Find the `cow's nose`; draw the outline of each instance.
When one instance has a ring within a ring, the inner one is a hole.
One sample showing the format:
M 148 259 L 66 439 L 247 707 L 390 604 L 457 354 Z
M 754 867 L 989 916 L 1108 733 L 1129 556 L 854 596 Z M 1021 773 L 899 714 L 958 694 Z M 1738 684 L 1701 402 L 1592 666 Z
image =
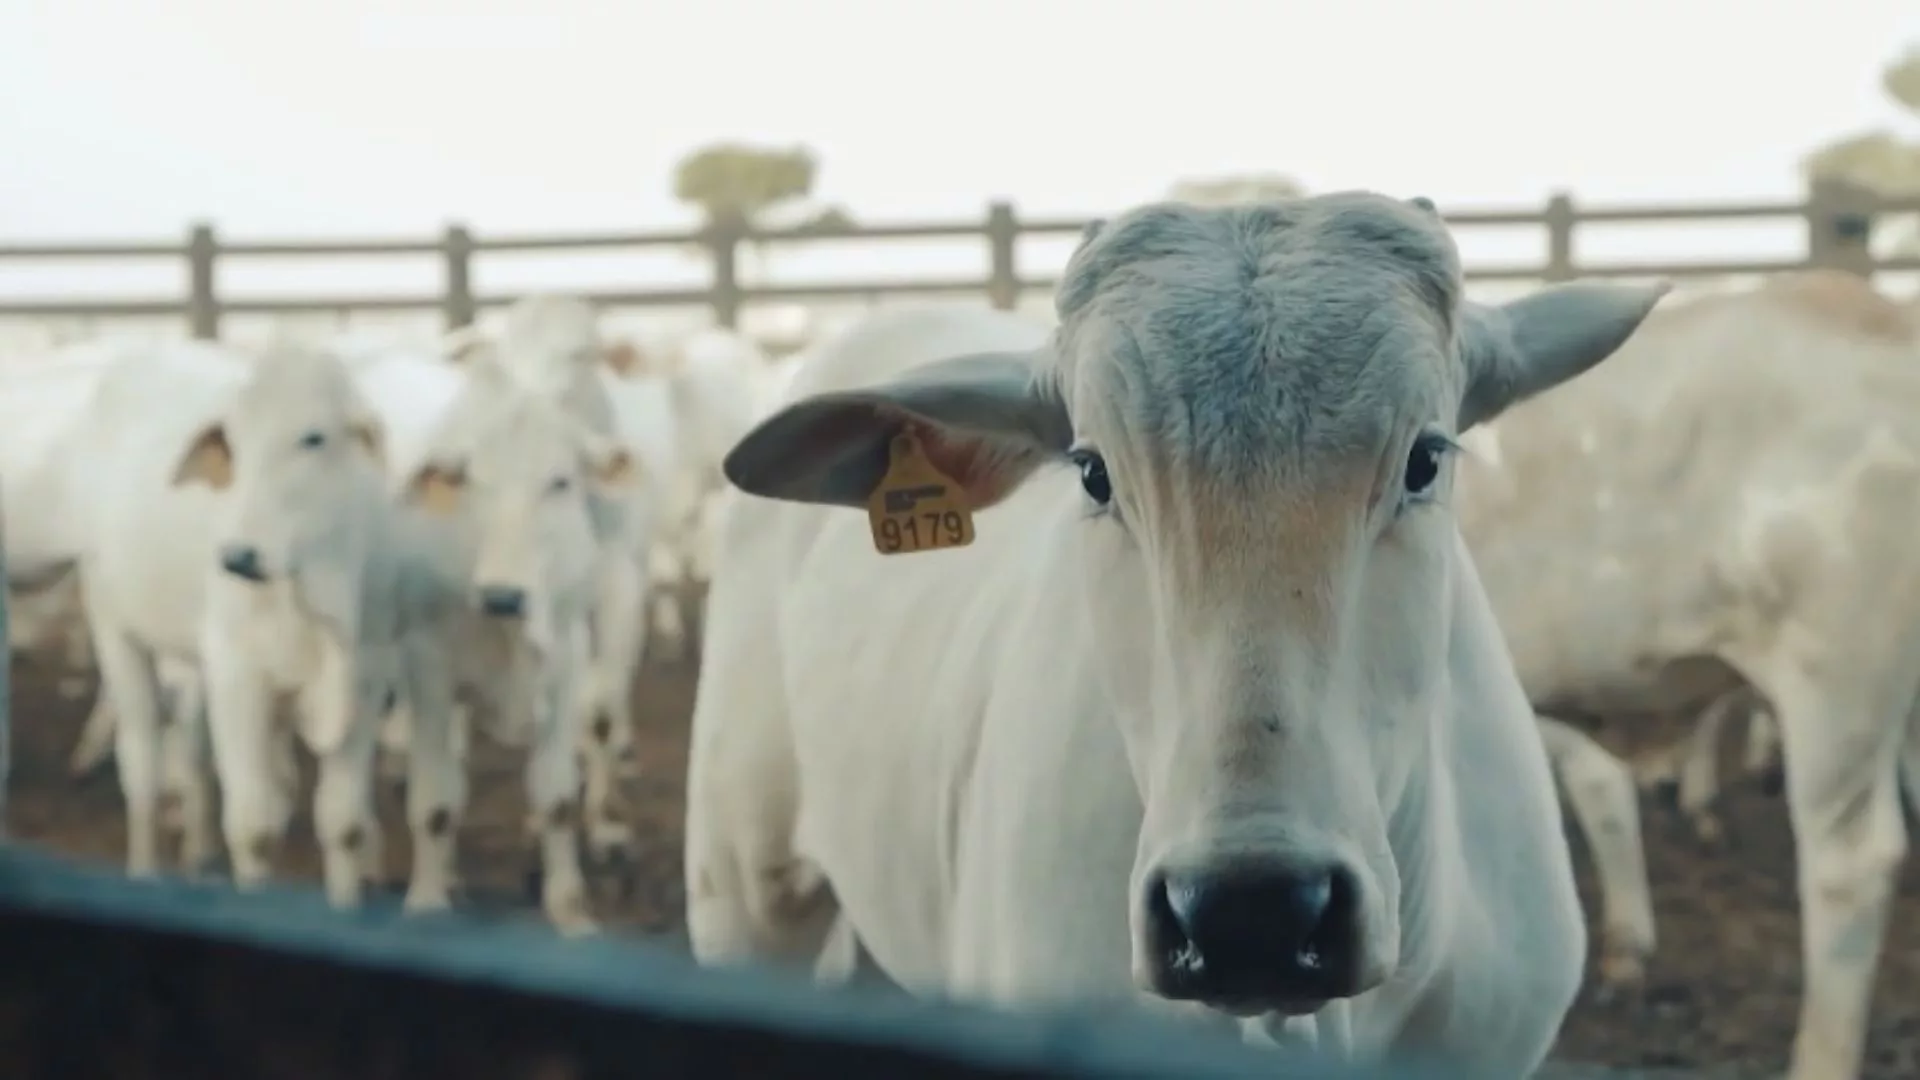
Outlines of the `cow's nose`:
M 516 587 L 508 586 L 489 585 L 479 588 L 480 607 L 486 615 L 501 617 L 520 617 L 524 612 L 526 595 L 524 590 Z
M 222 547 L 219 558 L 221 567 L 228 573 L 246 580 L 258 583 L 266 581 L 266 575 L 257 549 L 248 545 L 230 544 Z
M 1338 861 L 1317 861 L 1303 864 L 1259 865 L 1169 873 L 1149 879 L 1146 900 L 1147 930 L 1156 990 L 1165 997 L 1228 1006 L 1313 1009 L 1323 1002 L 1360 993 L 1361 921 L 1357 873 Z

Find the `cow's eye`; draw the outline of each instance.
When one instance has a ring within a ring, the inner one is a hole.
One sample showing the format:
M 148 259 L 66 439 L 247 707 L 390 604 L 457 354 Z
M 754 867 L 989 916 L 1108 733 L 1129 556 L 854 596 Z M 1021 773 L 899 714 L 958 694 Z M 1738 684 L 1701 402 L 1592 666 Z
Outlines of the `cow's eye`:
M 316 430 L 305 433 L 299 440 L 299 445 L 304 449 L 318 449 L 326 444 L 327 438 L 324 433 Z
M 1424 497 L 1432 494 L 1440 476 L 1442 463 L 1452 444 L 1443 436 L 1429 434 L 1420 436 L 1414 443 L 1409 453 L 1403 477 L 1403 487 L 1409 496 Z
M 1072 451 L 1071 458 L 1079 468 L 1083 490 L 1097 504 L 1103 507 L 1109 504 L 1112 498 L 1111 485 L 1104 460 L 1097 451 L 1084 449 Z
M 561 494 L 570 490 L 572 486 L 572 478 L 564 475 L 551 478 L 547 489 L 550 494 Z

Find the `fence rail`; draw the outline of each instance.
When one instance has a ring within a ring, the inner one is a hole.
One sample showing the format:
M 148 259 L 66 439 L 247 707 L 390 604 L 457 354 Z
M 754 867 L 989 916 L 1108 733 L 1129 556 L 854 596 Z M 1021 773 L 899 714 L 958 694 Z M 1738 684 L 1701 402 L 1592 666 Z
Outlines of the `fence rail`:
M 1010 202 L 995 201 L 980 221 L 833 226 L 768 231 L 737 220 L 718 220 L 697 231 L 480 236 L 461 224 L 448 225 L 438 239 L 223 240 L 211 224 L 194 224 L 184 243 L 0 244 L 0 261 L 174 259 L 184 261 L 188 288 L 181 298 L 0 301 L 0 317 L 185 317 L 194 337 L 218 338 L 222 316 L 351 310 L 440 312 L 449 329 L 469 325 L 481 309 L 506 304 L 513 296 L 479 293 L 474 286 L 474 262 L 485 254 L 623 249 L 703 248 L 711 263 L 708 288 L 646 291 L 589 291 L 587 297 L 607 307 L 707 305 L 720 326 L 736 327 L 743 306 L 757 302 L 890 295 L 983 293 L 996 308 L 1012 308 L 1025 291 L 1053 288 L 1053 276 L 1021 272 L 1016 251 L 1022 237 L 1075 235 L 1085 227 L 1085 219 L 1021 219 Z M 1454 229 L 1533 226 L 1544 232 L 1544 255 L 1538 263 L 1468 267 L 1469 280 L 1557 282 L 1583 277 L 1696 277 L 1759 274 L 1823 267 L 1867 275 L 1887 271 L 1920 271 L 1920 255 L 1878 260 L 1869 248 L 1876 221 L 1889 215 L 1920 213 L 1920 199 L 1887 200 L 1845 183 L 1815 183 L 1804 200 L 1792 202 L 1584 207 L 1562 192 L 1538 209 L 1442 211 Z M 984 278 L 744 286 L 737 259 L 742 246 L 821 241 L 929 239 L 979 237 L 988 247 L 990 271 Z M 1574 246 L 1581 225 L 1784 219 L 1804 221 L 1807 241 L 1803 257 L 1678 263 L 1581 263 Z M 352 295 L 222 299 L 217 270 L 228 260 L 265 257 L 369 258 L 435 255 L 443 262 L 443 288 L 438 295 Z
M 282 887 L 249 896 L 215 884 L 139 882 L 31 852 L 0 849 L 0 1075 L 174 1080 L 191 1076 L 299 1077 L 317 1080 L 458 1076 L 479 1080 L 586 1080 L 607 1077 L 702 1080 L 713 1077 L 966 1080 L 1241 1080 L 1306 1076 L 1368 1080 L 1458 1077 L 1450 1072 L 1347 1068 L 1187 1031 L 1152 1017 L 1079 1011 L 1021 1016 L 861 990 L 825 991 L 776 972 L 708 971 L 654 943 L 617 939 L 567 942 L 532 920 L 484 923 L 457 915 L 404 916 L 395 911 L 332 912 L 316 892 Z

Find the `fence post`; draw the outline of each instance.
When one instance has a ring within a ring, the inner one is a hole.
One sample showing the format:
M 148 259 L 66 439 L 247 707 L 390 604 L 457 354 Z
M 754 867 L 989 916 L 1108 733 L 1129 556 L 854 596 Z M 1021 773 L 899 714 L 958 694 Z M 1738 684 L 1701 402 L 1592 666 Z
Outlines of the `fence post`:
M 1819 177 L 1811 183 L 1807 202 L 1808 264 L 1810 268 L 1836 269 L 1871 279 L 1874 268 L 1871 243 L 1875 212 L 1879 201 L 1873 192 L 1843 180 Z
M 985 231 L 990 248 L 990 274 L 987 286 L 988 298 L 994 309 L 1011 310 L 1017 306 L 1021 292 L 1016 263 L 1016 254 L 1019 226 L 1012 203 L 1002 200 L 990 202 Z
M 191 333 L 195 339 L 216 340 L 219 334 L 220 313 L 215 284 L 215 272 L 218 253 L 218 245 L 212 225 L 198 222 L 190 228 L 187 250 L 189 277 L 188 313 Z
M 464 225 L 450 223 L 446 228 L 442 244 L 445 263 L 445 293 L 443 301 L 443 311 L 446 330 L 455 331 L 472 325 L 476 316 L 476 304 L 472 287 L 472 259 L 474 244 L 471 234 Z
M 1570 281 L 1577 275 L 1573 252 L 1576 215 L 1571 195 L 1565 192 L 1556 192 L 1548 199 L 1543 217 L 1547 233 L 1547 260 L 1545 270 L 1546 281 L 1550 283 Z
M 746 217 L 736 213 L 723 213 L 710 219 L 705 231 L 705 239 L 710 248 L 713 266 L 713 277 L 710 296 L 717 324 L 728 330 L 737 329 L 742 297 L 738 276 L 738 249 L 748 230 Z
M 11 705 L 10 588 L 0 588 L 0 843 L 8 838 L 7 816 L 9 803 L 8 793 L 11 777 L 12 744 Z M 8 580 L 4 511 L 0 508 L 0 583 Z

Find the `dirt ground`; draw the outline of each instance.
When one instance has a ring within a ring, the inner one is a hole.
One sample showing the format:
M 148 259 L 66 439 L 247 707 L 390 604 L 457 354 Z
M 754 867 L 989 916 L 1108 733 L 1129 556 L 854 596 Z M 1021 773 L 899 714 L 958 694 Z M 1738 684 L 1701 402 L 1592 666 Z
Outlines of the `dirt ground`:
M 1723 810 L 1729 838 L 1719 850 L 1703 848 L 1675 814 L 1651 799 L 1642 805 L 1661 944 L 1645 987 L 1602 1001 L 1590 986 L 1564 1028 L 1556 1059 L 1622 1066 L 1699 1068 L 1760 1076 L 1784 1067 L 1799 1001 L 1798 924 L 1791 843 L 1782 800 L 1730 769 Z M 628 874 L 600 878 L 595 909 L 609 925 L 645 932 L 674 932 L 682 918 L 681 845 L 686 739 L 695 675 L 690 668 L 649 665 L 635 696 L 642 775 L 628 786 L 638 851 Z M 10 826 L 16 838 L 78 857 L 117 864 L 123 853 L 122 815 L 111 767 L 79 782 L 67 777 L 65 764 L 90 698 L 62 699 L 50 672 L 20 663 L 15 670 L 16 755 Z M 473 806 L 462 837 L 462 870 L 470 904 L 480 910 L 533 907 L 529 886 L 533 857 L 522 839 L 522 788 L 517 757 L 483 747 L 472 786 Z M 1875 1080 L 1920 1077 L 1920 869 L 1909 867 L 1877 991 L 1866 1076 Z M 318 875 L 309 824 L 297 819 L 286 856 L 292 873 L 311 879 Z M 395 829 L 389 843 L 390 870 L 397 882 L 407 856 L 403 830 Z M 1591 912 L 1596 901 L 1585 853 L 1575 840 L 1583 895 Z M 401 821 L 396 790 L 382 789 L 384 820 Z M 1618 733 L 1601 728 L 1601 740 L 1619 747 Z

